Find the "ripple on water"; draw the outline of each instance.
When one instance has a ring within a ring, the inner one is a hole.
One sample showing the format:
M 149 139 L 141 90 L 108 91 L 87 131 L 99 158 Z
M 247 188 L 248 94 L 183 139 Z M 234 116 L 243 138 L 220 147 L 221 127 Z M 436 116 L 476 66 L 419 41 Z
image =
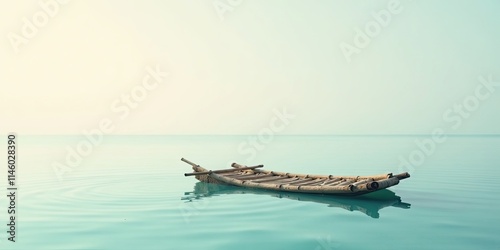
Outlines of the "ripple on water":
M 164 209 L 167 201 L 167 194 L 157 190 L 166 188 L 161 176 L 155 176 L 145 175 L 132 179 L 126 175 L 108 176 L 74 177 L 60 182 L 47 179 L 32 181 L 23 185 L 22 199 L 25 200 L 24 207 L 28 210 L 34 209 L 38 215 L 79 215 L 79 218 L 85 218 L 85 215 L 92 216 L 101 217 L 112 214 L 136 212 L 144 212 Z M 140 177 L 147 178 L 147 182 L 142 181 Z

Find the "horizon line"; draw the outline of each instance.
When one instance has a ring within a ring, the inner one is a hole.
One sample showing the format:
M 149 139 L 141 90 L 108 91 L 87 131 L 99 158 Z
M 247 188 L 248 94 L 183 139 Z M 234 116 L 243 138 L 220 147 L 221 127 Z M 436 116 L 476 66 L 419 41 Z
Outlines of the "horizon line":
M 411 133 L 383 134 L 369 133 L 363 134 L 365 133 L 356 134 L 351 133 L 347 134 L 276 134 L 272 136 L 340 136 L 349 136 L 353 137 L 358 136 L 371 136 L 375 137 L 382 136 L 433 136 L 433 134 L 416 133 L 412 134 Z M 260 134 L 106 134 L 103 136 L 257 136 Z M 445 133 L 442 135 L 449 136 L 500 136 L 500 134 L 488 133 L 484 134 L 478 133 L 464 133 L 460 134 L 454 133 L 449 134 Z M 25 134 L 14 132 L 16 135 L 33 136 L 85 136 L 82 134 L 37 134 L 36 133 L 30 134 Z M 10 133 L 4 133 L 4 135 L 8 135 Z

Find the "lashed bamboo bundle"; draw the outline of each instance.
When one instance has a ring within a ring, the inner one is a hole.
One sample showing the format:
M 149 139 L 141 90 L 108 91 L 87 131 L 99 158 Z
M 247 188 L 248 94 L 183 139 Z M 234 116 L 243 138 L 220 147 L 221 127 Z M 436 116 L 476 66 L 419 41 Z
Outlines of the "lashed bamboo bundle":
M 253 166 L 249 167 L 235 163 L 232 164 L 232 169 L 213 170 L 213 172 L 183 158 L 181 160 L 191 165 L 194 171 L 193 173 L 186 173 L 185 176 L 195 175 L 198 180 L 205 182 L 221 184 L 225 184 L 246 187 L 282 191 L 309 193 L 356 195 L 372 192 L 390 187 L 399 184 L 399 181 L 410 177 L 408 173 L 402 173 L 395 176 L 391 173 L 367 176 L 345 176 L 323 175 L 298 174 L 256 169 L 263 167 L 263 165 Z

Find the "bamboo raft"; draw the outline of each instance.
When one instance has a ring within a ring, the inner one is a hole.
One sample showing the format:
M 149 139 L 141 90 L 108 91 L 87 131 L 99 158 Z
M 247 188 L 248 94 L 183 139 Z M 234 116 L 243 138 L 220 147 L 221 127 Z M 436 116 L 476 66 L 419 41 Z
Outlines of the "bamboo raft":
M 296 174 L 257 169 L 263 167 L 263 165 L 253 166 L 246 166 L 235 163 L 232 164 L 232 169 L 213 170 L 208 170 L 183 158 L 181 160 L 191 165 L 194 172 L 183 174 L 186 176 L 195 176 L 198 180 L 209 183 L 222 184 L 261 189 L 279 191 L 322 194 L 349 195 L 354 196 L 373 192 L 384 189 L 398 184 L 401 180 L 411 177 L 407 172 L 395 175 L 391 173 L 368 176 L 345 176 L 323 175 Z

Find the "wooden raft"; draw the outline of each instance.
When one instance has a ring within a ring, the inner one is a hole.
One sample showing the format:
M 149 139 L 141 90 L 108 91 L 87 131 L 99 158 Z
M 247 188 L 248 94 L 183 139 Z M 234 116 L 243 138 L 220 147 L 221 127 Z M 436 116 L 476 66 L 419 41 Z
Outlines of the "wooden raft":
M 194 175 L 199 180 L 205 182 L 212 183 L 233 185 L 243 187 L 255 188 L 269 190 L 308 193 L 330 194 L 345 195 L 360 195 L 384 189 L 399 184 L 399 181 L 411 177 L 407 172 L 395 175 L 391 173 L 368 176 L 345 176 L 296 174 L 257 169 L 264 167 L 261 165 L 248 167 L 235 163 L 232 164 L 233 169 L 213 170 L 213 172 L 183 158 L 181 160 L 191 165 L 194 172 L 184 174 L 188 176 Z

